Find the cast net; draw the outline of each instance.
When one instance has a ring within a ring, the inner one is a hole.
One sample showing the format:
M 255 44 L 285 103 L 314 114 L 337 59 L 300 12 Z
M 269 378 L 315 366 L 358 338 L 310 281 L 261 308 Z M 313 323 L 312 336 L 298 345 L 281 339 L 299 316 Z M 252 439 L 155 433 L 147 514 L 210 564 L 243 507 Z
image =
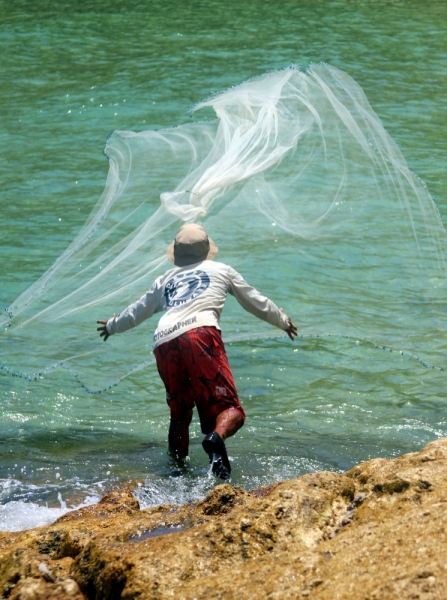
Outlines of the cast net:
M 295 66 L 248 81 L 198 104 L 193 111 L 212 106 L 218 118 L 160 131 L 113 132 L 104 148 L 110 164 L 105 190 L 79 234 L 48 271 L 10 306 L 1 321 L 1 353 L 4 370 L 32 377 L 49 370 L 68 369 L 91 389 L 100 390 L 151 361 L 151 340 L 156 318 L 103 344 L 96 332 L 95 319 L 108 317 L 142 296 L 154 279 L 171 266 L 164 253 L 183 221 L 200 221 L 220 248 L 219 261 L 227 262 L 292 315 L 303 335 L 341 335 L 366 340 L 414 355 L 437 367 L 446 367 L 444 334 L 446 322 L 446 234 L 436 207 L 424 184 L 410 171 L 403 156 L 372 109 L 359 85 L 347 73 L 320 63 L 303 72 Z M 223 312 L 224 339 L 248 339 L 281 334 L 232 305 Z

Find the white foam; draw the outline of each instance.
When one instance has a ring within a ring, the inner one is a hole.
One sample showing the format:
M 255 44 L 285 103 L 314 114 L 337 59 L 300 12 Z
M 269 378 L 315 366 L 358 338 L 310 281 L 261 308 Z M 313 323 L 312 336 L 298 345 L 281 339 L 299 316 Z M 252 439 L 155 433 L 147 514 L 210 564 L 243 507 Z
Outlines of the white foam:
M 185 504 L 200 500 L 216 485 L 216 480 L 209 471 L 206 475 L 196 478 L 191 478 L 187 476 L 171 477 L 156 481 L 149 479 L 146 480 L 144 486 L 140 486 L 136 488 L 133 494 L 139 502 L 142 509 L 163 504 L 185 505 Z
M 52 524 L 60 517 L 68 512 L 90 505 L 99 501 L 100 496 L 86 496 L 83 502 L 76 506 L 67 506 L 59 492 L 58 499 L 60 503 L 60 507 L 48 507 L 48 505 L 40 505 L 34 502 L 27 502 L 23 500 L 16 500 L 8 502 L 0 507 L 0 531 L 16 532 Z

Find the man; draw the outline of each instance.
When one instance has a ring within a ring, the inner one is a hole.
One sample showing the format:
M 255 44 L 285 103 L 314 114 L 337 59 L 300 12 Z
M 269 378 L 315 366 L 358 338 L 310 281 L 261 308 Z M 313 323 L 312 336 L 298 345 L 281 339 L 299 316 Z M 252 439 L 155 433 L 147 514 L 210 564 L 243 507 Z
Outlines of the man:
M 188 455 L 190 423 L 194 404 L 198 410 L 202 432 L 207 435 L 201 444 L 212 462 L 212 472 L 222 479 L 229 479 L 231 468 L 224 441 L 238 431 L 245 421 L 245 413 L 240 403 L 221 337 L 219 323 L 227 293 L 233 294 L 243 308 L 254 315 L 284 330 L 293 341 L 298 332 L 290 319 L 272 302 L 252 287 L 232 268 L 222 263 L 212 262 L 218 250 L 201 225 L 187 223 L 179 229 L 174 242 L 167 249 L 167 257 L 177 266 L 158 278 L 147 292 L 135 303 L 128 306 L 122 313 L 107 320 L 98 320 L 100 336 L 106 341 L 111 334 L 123 332 L 138 325 L 155 313 L 164 310 L 155 333 L 153 347 L 159 373 L 165 385 L 167 402 L 170 407 L 169 451 L 180 460 Z

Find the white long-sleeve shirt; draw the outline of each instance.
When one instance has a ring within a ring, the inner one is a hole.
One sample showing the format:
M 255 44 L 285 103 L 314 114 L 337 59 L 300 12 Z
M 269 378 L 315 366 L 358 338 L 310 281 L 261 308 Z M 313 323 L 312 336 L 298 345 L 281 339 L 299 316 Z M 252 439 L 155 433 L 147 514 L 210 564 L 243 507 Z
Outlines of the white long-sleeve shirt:
M 109 334 L 120 333 L 136 326 L 156 313 L 164 310 L 165 314 L 160 318 L 153 340 L 153 348 L 182 334 L 189 330 L 204 326 L 213 326 L 220 330 L 219 324 L 227 293 L 232 294 L 246 311 L 282 330 L 287 330 L 289 325 L 287 316 L 271 301 L 247 283 L 239 273 L 229 266 L 219 262 L 206 260 L 187 266 L 174 268 L 157 278 L 149 290 L 136 302 L 130 305 L 120 314 L 109 319 L 106 326 Z

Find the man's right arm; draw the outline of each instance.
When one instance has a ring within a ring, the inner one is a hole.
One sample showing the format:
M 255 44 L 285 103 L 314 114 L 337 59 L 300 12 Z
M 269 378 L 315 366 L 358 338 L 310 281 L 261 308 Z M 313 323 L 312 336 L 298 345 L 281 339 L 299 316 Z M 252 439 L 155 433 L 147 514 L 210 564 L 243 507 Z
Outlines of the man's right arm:
M 104 327 L 97 328 L 105 342 L 109 336 L 116 333 L 121 333 L 137 326 L 142 322 L 163 309 L 163 296 L 159 278 L 154 282 L 149 291 L 144 294 L 138 301 L 130 305 L 123 311 L 119 315 L 115 315 L 106 321 L 98 320 L 97 323 L 103 324 Z

